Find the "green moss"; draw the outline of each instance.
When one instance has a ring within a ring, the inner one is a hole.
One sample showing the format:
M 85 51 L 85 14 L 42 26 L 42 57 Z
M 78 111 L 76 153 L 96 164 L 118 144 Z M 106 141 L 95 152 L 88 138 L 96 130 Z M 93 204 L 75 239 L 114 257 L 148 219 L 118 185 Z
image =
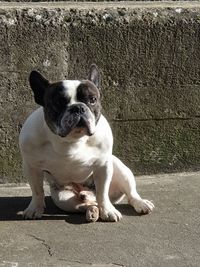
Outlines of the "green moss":
M 1 182 L 5 182 L 16 183 L 25 181 L 25 178 L 23 177 L 21 163 L 21 158 L 20 153 L 16 150 L 17 151 L 12 151 L 12 153 L 11 154 L 9 150 L 3 155 L 3 157 L 1 153 L 0 162 L 0 180 Z

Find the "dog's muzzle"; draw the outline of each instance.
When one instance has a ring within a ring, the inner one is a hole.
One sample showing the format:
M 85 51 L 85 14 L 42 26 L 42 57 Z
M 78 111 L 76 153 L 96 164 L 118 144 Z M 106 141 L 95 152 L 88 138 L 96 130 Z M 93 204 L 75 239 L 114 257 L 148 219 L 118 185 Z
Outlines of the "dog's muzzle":
M 74 128 L 86 128 L 87 132 L 87 133 L 90 137 L 94 132 L 93 119 L 94 121 L 94 119 L 91 112 L 87 106 L 83 103 L 77 103 L 79 104 L 75 104 L 71 105 L 63 115 L 61 119 L 61 130 L 59 134 L 60 136 L 64 137 L 68 135 Z

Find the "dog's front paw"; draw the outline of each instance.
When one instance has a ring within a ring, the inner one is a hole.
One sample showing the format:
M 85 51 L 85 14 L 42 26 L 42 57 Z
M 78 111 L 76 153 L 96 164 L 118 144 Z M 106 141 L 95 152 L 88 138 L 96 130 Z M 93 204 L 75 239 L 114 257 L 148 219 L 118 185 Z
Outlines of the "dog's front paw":
M 151 201 L 144 199 L 132 199 L 128 202 L 131 203 L 129 204 L 133 206 L 137 213 L 140 213 L 147 214 L 152 212 L 155 206 L 154 205 Z
M 37 219 L 41 218 L 44 212 L 44 205 L 36 205 L 34 201 L 31 201 L 31 202 L 27 208 L 27 209 L 24 210 L 23 214 L 23 218 L 26 219 Z
M 111 206 L 109 207 L 103 207 L 105 208 L 101 207 L 100 210 L 100 217 L 103 221 L 116 222 L 121 220 L 122 219 L 122 215 L 121 214 L 118 210 L 113 207 L 115 206 Z

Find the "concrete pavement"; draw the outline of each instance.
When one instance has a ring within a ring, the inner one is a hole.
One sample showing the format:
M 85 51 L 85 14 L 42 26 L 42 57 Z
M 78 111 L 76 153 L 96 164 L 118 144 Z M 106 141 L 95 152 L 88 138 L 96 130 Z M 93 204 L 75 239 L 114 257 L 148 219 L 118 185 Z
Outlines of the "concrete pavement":
M 87 224 L 83 215 L 79 214 L 65 214 L 58 210 L 53 204 L 49 196 L 46 200 L 47 208 L 43 219 L 35 221 L 24 221 L 18 213 L 24 209 L 30 200 L 30 190 L 25 184 L 17 187 L 12 185 L 0 185 L 0 266 L 6 267 L 37 266 L 68 266 L 72 267 L 89 266 L 99 267 L 126 266 L 146 267 L 150 266 L 157 267 L 183 267 L 200 266 L 200 172 L 192 173 L 171 174 L 137 177 L 138 189 L 142 196 L 155 202 L 156 209 L 151 215 L 138 216 L 131 207 L 124 203 L 116 206 L 123 213 L 123 221 L 116 223 L 107 223 L 99 222 Z

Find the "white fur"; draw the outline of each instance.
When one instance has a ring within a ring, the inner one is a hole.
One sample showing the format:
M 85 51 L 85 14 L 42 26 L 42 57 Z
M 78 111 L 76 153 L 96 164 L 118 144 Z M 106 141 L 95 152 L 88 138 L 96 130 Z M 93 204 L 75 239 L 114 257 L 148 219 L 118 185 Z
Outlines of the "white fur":
M 111 201 L 116 202 L 121 198 L 123 194 L 127 195 L 130 204 L 134 207 L 137 212 L 149 213 L 153 210 L 154 206 L 150 201 L 144 200 L 140 197 L 136 190 L 136 186 L 134 177 L 132 173 L 119 159 L 112 155 L 113 136 L 109 124 L 102 114 L 96 127 L 94 135 L 90 136 L 80 134 L 80 136 L 76 133 L 72 131 L 67 137 L 62 138 L 50 131 L 44 119 L 43 108 L 39 108 L 28 117 L 21 131 L 19 141 L 23 162 L 24 173 L 29 178 L 29 182 L 32 190 L 32 201 L 24 213 L 24 218 L 40 218 L 44 210 L 44 201 L 43 182 L 44 174 L 54 184 L 58 186 L 56 189 L 51 187 L 52 197 L 57 206 L 67 211 L 86 210 L 87 205 L 79 205 L 71 192 L 64 191 L 64 186 L 72 182 L 81 183 L 93 174 L 96 187 L 96 196 L 101 218 L 106 221 L 117 221 L 121 219 L 121 214 L 111 203 Z
M 65 90 L 66 96 L 69 96 L 71 98 L 70 103 L 71 104 L 73 104 L 77 102 L 76 95 L 76 89 L 80 84 L 81 82 L 77 80 L 66 80 L 62 81 L 62 83 L 66 91 Z

